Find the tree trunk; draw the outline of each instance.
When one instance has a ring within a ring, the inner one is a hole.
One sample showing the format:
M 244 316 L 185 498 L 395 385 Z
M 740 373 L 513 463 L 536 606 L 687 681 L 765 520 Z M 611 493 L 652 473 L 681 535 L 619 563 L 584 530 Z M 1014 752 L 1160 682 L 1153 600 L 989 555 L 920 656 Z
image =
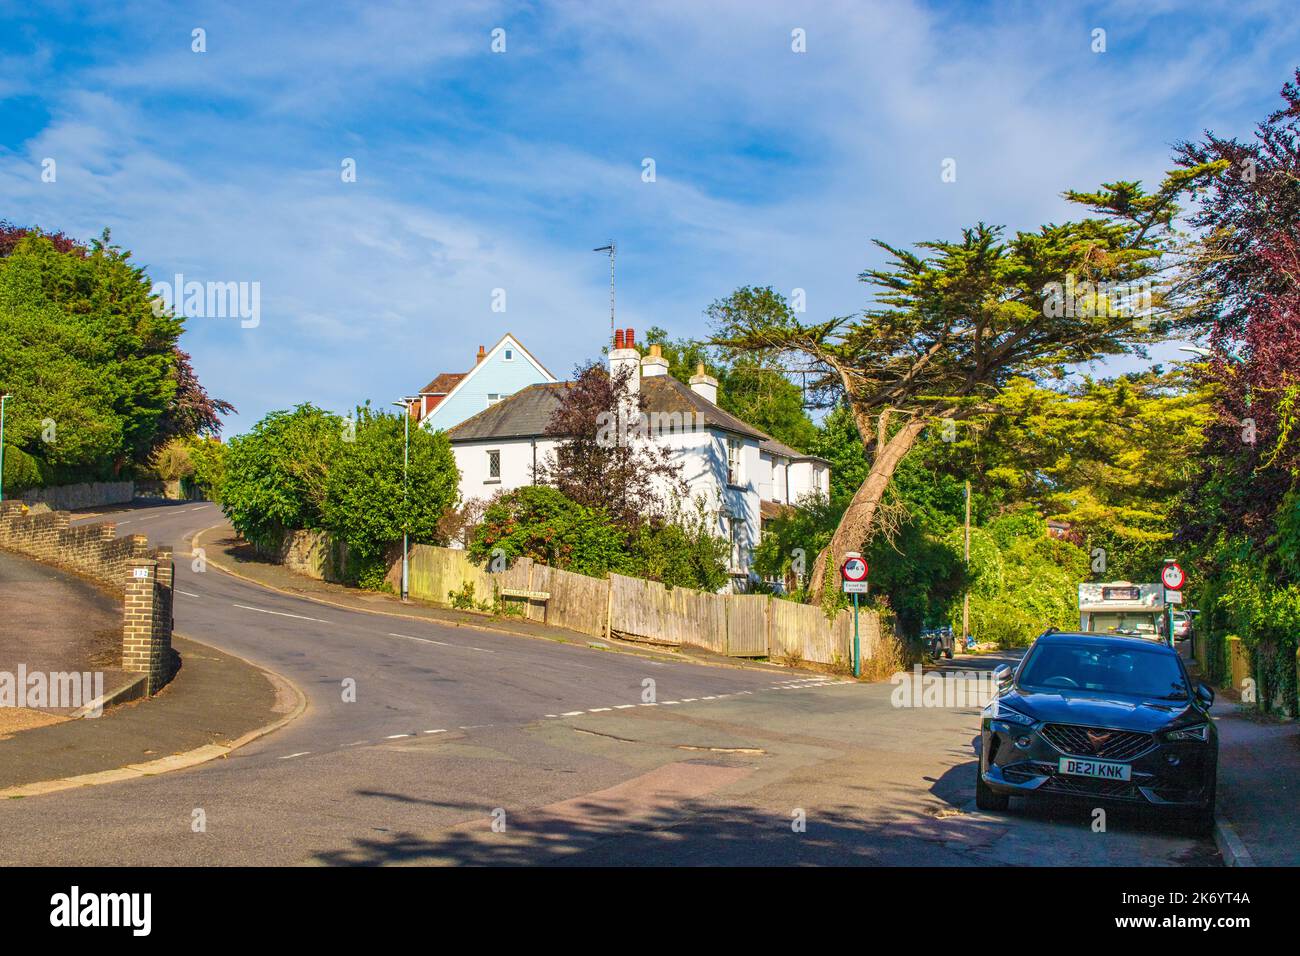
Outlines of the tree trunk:
M 840 521 L 828 547 L 817 556 L 812 570 L 809 593 L 824 600 L 827 588 L 838 584 L 838 569 L 846 552 L 861 548 L 871 534 L 879 509 L 880 503 L 898 465 L 912 447 L 928 420 L 917 415 L 906 422 L 903 427 L 878 450 L 868 476 L 855 494 Z

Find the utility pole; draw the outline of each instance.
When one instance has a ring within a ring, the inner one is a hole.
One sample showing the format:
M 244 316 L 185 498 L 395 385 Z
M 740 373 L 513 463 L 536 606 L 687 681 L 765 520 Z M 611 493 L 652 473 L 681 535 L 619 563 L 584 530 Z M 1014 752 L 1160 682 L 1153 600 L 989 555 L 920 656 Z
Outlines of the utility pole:
M 597 252 L 607 252 L 609 256 L 610 268 L 610 341 L 612 343 L 615 331 L 615 273 L 616 243 L 612 240 L 608 245 L 593 249 Z
M 964 544 L 964 562 L 967 574 L 969 576 L 970 548 L 971 487 L 969 479 L 965 483 L 965 521 Z M 969 581 L 963 596 L 962 634 L 958 645 L 964 649 L 969 631 Z
M 409 426 L 412 406 L 417 398 L 407 398 L 391 404 L 404 409 L 403 506 L 403 548 L 400 593 L 400 600 L 406 603 L 409 599 L 409 537 L 408 521 L 409 507 L 408 503 L 409 487 L 408 473 L 409 469 Z

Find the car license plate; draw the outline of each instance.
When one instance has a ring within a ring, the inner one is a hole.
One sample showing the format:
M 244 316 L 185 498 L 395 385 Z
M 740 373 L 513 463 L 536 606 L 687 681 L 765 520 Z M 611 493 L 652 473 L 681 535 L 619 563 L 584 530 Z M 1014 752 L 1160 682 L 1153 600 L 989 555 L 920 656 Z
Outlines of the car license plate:
M 1126 764 L 1068 757 L 1062 757 L 1059 761 L 1059 773 L 1097 778 L 1108 780 L 1129 781 L 1131 777 L 1131 766 Z

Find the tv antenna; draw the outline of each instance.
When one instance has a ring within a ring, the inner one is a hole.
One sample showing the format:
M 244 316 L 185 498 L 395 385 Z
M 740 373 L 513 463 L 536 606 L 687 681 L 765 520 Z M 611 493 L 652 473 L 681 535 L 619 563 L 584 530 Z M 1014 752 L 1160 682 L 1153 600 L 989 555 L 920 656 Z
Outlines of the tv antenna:
M 609 244 L 592 250 L 596 252 L 607 252 L 609 256 L 610 268 L 610 317 L 611 339 L 612 343 L 615 327 L 615 273 L 616 243 L 612 240 Z

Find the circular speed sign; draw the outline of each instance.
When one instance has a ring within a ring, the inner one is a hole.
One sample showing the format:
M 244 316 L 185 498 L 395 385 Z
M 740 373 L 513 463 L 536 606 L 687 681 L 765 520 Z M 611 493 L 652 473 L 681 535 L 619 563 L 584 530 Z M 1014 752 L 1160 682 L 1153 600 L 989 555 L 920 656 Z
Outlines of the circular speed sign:
M 1171 563 L 1164 566 L 1162 573 L 1162 580 L 1165 586 L 1172 590 L 1180 590 L 1183 586 L 1185 582 L 1185 573 L 1179 564 L 1175 563 Z
M 846 558 L 841 567 L 841 574 L 845 581 L 864 581 L 868 575 L 868 565 L 865 559 L 857 555 L 853 555 Z

